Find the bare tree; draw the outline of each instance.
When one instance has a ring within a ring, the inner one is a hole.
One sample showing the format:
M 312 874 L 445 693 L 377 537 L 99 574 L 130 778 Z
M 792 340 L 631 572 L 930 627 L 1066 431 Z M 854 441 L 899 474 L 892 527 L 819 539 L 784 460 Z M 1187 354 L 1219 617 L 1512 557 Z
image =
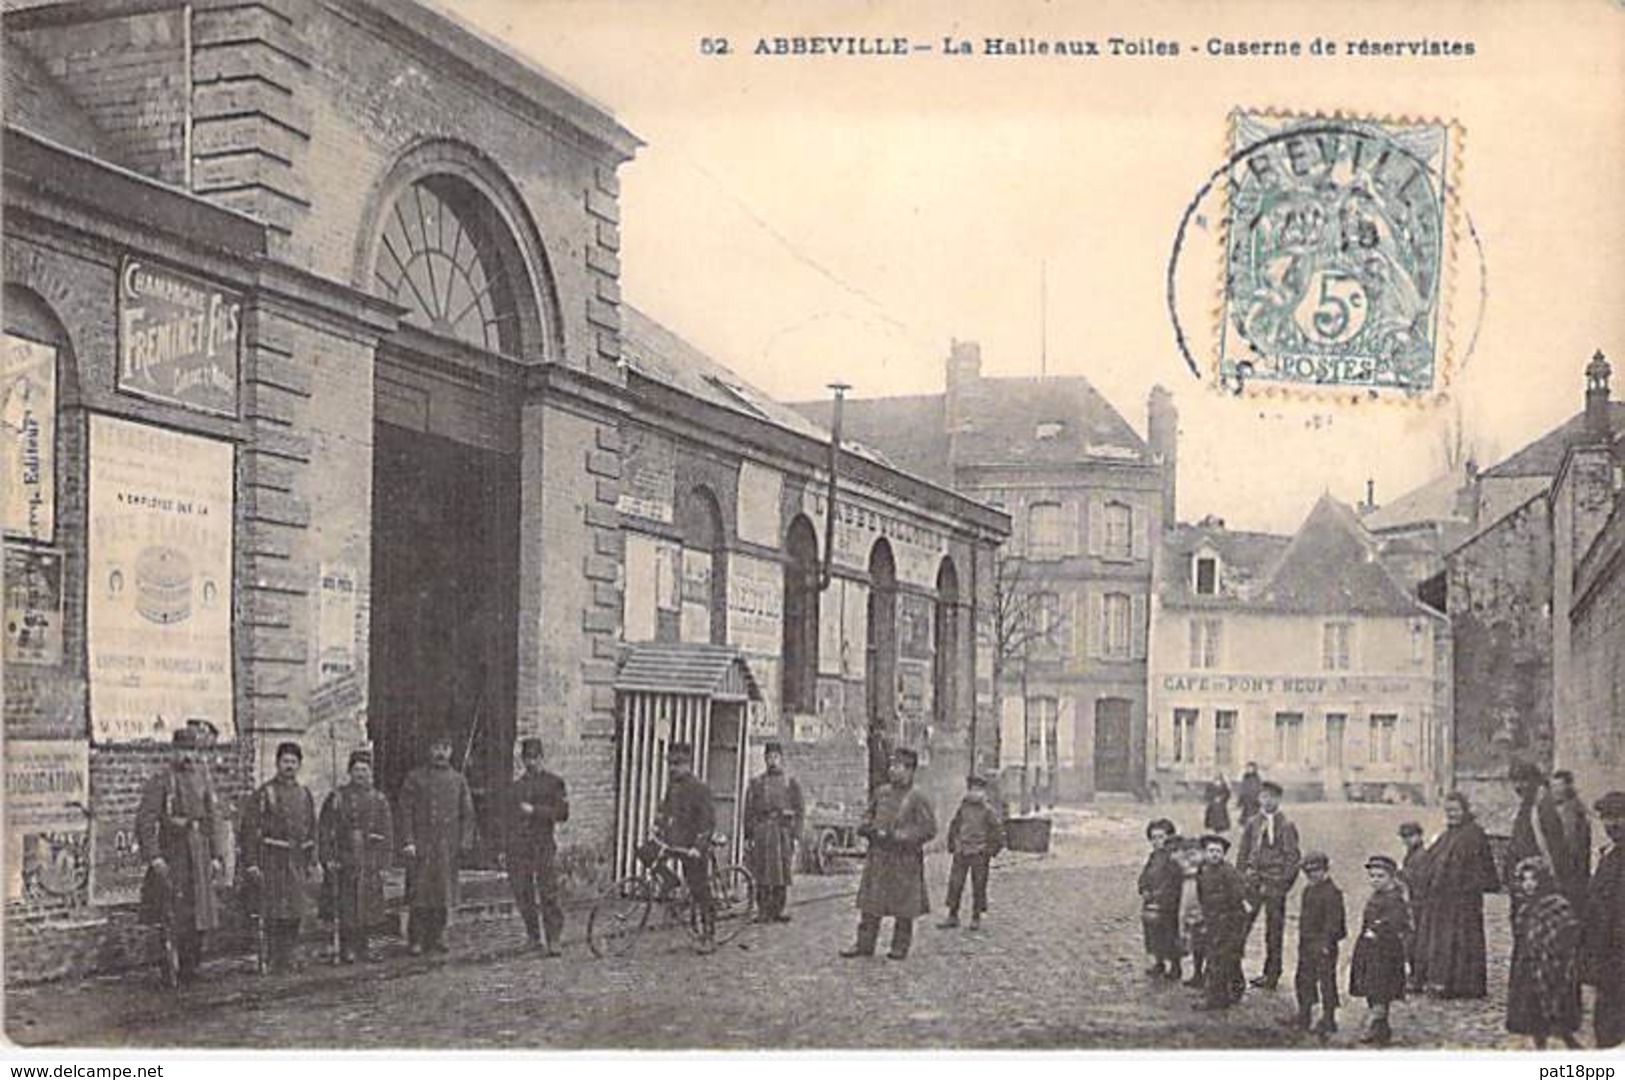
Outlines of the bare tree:
M 1067 624 L 1056 594 L 1031 575 L 1027 558 L 1011 553 L 1000 553 L 996 563 L 992 616 L 986 631 L 991 637 L 995 761 L 1002 761 L 1003 707 L 1005 680 L 1014 668 L 1018 675 L 1022 707 L 1023 747 L 1022 812 L 1031 810 L 1030 718 L 1028 714 L 1028 673 L 1033 662 L 1052 658 L 1060 653 L 1060 636 Z

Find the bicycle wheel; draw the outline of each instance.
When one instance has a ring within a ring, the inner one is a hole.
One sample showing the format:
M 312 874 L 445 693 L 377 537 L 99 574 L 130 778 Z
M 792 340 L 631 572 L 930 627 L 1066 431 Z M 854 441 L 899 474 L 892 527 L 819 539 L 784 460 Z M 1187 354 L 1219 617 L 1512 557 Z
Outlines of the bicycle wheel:
M 715 941 L 719 945 L 730 941 L 748 924 L 756 909 L 756 891 L 754 878 L 744 866 L 734 864 L 713 873 L 710 880 L 710 889 L 715 922 Z
M 587 934 L 590 949 L 596 957 L 623 956 L 629 953 L 648 921 L 653 898 L 652 884 L 645 875 L 632 875 L 617 881 L 594 905 L 588 917 Z

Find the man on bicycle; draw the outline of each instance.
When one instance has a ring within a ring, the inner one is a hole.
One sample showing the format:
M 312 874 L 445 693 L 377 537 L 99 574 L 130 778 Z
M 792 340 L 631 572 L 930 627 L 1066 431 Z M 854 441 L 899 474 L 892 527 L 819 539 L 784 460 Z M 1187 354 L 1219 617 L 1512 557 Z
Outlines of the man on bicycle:
M 707 953 L 714 951 L 715 921 L 710 899 L 708 855 L 715 824 L 715 811 L 711 790 L 692 772 L 693 752 L 689 744 L 675 743 L 668 750 L 669 783 L 657 813 L 656 832 L 666 843 L 677 849 L 690 897 L 698 909 L 702 930 L 700 952 Z

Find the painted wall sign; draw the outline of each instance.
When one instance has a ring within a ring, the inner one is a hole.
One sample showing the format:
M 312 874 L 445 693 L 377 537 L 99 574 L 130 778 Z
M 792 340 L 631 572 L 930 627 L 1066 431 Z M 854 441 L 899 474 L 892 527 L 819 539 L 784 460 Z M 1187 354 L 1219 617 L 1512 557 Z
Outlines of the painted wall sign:
M 9 545 L 5 546 L 4 659 L 7 664 L 59 666 L 63 659 L 62 633 L 64 616 L 63 557 L 61 551 Z
M 728 611 L 728 641 L 748 653 L 777 658 L 782 647 L 783 611 L 782 567 L 777 563 L 733 553 L 729 559 L 727 579 Z
M 89 743 L 82 740 L 7 740 L 5 744 L 6 852 L 6 899 L 42 900 L 67 899 L 82 904 L 88 897 L 89 857 Z
M 617 506 L 621 513 L 669 524 L 674 520 L 675 476 L 675 446 L 670 438 L 658 432 L 629 424 L 623 430 L 621 486 Z
M 223 741 L 234 738 L 231 635 L 234 448 L 230 444 L 109 417 L 91 416 L 87 620 L 92 737 L 95 742 L 168 741 L 173 730 L 194 717 L 215 723 Z
M 6 333 L 0 351 L 0 523 L 6 536 L 48 544 L 54 537 L 56 386 L 56 348 Z
M 935 589 L 942 560 L 948 551 L 946 535 L 857 503 L 844 493 L 837 498 L 834 558 L 841 565 L 867 572 L 871 552 L 876 542 L 884 537 L 891 548 L 899 582 Z M 803 507 L 814 524 L 822 545 L 825 514 L 825 496 L 809 490 L 803 497 Z
M 119 323 L 117 385 L 120 391 L 204 412 L 235 417 L 238 411 L 238 375 L 241 339 L 242 297 L 198 278 L 141 259 L 125 257 L 119 277 Z
M 318 683 L 324 683 L 354 673 L 356 665 L 355 629 L 358 598 L 357 574 L 353 568 L 342 564 L 325 564 L 321 567 L 318 594 L 319 613 L 318 622 Z
M 1433 689 L 1431 681 L 1403 676 L 1309 676 L 1230 674 L 1169 674 L 1162 677 L 1162 690 L 1173 692 L 1237 695 L 1265 695 L 1273 697 L 1326 697 L 1340 699 L 1430 695 Z

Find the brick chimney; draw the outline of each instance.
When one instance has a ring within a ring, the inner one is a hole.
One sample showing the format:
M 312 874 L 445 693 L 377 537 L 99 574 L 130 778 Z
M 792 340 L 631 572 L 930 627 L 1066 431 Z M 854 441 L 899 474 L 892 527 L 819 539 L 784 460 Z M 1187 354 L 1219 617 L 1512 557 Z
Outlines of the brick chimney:
M 1585 369 L 1587 383 L 1585 395 L 1585 427 L 1588 438 L 1595 441 L 1610 442 L 1612 437 L 1612 428 L 1610 412 L 1610 383 L 1611 367 L 1602 351 L 1598 350 Z
M 979 342 L 952 340 L 946 364 L 944 418 L 951 462 L 955 459 L 957 436 L 969 413 L 966 400 L 981 377 L 981 358 Z
M 1147 410 L 1147 428 L 1148 440 L 1154 459 L 1162 466 L 1162 528 L 1170 528 L 1176 523 L 1177 481 L 1178 412 L 1169 391 L 1159 385 L 1153 387 L 1149 395 Z

